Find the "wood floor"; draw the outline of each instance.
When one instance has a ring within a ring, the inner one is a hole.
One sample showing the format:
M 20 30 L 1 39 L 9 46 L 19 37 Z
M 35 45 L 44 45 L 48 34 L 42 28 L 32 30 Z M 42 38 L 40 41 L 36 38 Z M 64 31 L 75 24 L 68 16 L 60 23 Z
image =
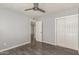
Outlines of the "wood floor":
M 38 44 L 38 41 L 36 45 L 29 44 L 15 48 L 7 51 L 1 52 L 0 51 L 0 55 L 78 55 L 78 52 L 74 50 L 70 49 L 57 46 L 49 45 L 51 44 L 41 43 L 39 42 Z

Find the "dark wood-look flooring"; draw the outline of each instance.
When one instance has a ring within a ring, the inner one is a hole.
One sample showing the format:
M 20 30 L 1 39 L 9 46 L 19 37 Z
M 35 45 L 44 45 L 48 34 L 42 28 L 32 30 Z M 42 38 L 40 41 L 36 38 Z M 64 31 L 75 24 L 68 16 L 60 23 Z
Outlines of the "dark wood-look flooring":
M 78 55 L 78 52 L 74 50 L 66 48 L 61 47 L 48 44 L 44 43 L 41 43 L 37 42 L 37 44 L 32 46 L 32 44 L 29 44 L 22 46 L 9 50 L 2 52 L 0 52 L 0 55 Z

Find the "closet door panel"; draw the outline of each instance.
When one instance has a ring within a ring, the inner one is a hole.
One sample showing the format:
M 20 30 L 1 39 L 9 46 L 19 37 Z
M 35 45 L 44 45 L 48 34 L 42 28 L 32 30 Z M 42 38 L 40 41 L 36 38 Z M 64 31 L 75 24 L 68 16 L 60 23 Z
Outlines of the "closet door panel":
M 56 41 L 57 43 L 55 44 L 62 46 L 62 44 L 65 42 L 63 42 L 65 38 L 65 32 L 64 34 L 65 30 L 64 26 L 65 28 L 65 23 L 64 22 L 65 18 L 57 18 L 59 19 L 55 19 L 57 20 L 56 23 L 56 36 L 57 34 L 56 39 L 57 37 Z
M 69 48 L 73 49 L 78 50 L 78 16 L 76 15 L 70 15 L 72 16 L 67 16 L 56 19 L 56 39 L 57 45 Z
M 66 25 L 65 30 L 66 30 L 65 33 L 65 38 L 66 36 L 65 42 L 66 44 L 65 45 L 66 47 L 78 50 L 78 19 L 77 15 L 74 15 L 65 17 L 66 18 L 65 23 L 65 27 Z

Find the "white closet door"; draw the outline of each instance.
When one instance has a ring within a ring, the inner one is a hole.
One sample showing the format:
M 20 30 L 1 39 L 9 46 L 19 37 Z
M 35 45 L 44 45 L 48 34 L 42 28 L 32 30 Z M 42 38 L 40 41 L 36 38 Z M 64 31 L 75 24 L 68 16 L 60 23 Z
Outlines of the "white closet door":
M 64 40 L 68 42 L 65 42 L 65 47 L 66 45 L 69 49 L 69 47 L 74 49 L 78 50 L 78 16 L 76 15 L 71 15 L 73 16 L 68 16 L 66 17 L 65 26 L 66 26 L 65 29 L 66 31 L 65 32 L 66 40 Z
M 56 27 L 57 25 L 56 30 L 56 44 L 60 46 L 62 46 L 62 44 L 64 44 L 65 35 L 64 31 L 65 33 L 65 27 L 64 29 L 65 25 L 65 18 L 59 18 L 57 19 L 56 20 Z
M 78 50 L 78 16 L 76 15 L 70 15 L 72 16 L 67 16 L 59 18 L 56 20 L 57 24 L 56 22 L 57 27 L 56 25 L 56 31 L 57 31 L 56 33 L 57 37 L 56 35 L 57 39 L 57 45 L 58 45 L 69 48 L 73 49 Z

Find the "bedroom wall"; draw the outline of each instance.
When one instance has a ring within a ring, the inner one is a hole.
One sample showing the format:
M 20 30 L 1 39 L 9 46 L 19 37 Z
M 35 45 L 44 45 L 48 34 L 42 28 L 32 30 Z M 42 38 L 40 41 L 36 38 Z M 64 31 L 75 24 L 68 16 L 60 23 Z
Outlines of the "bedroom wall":
M 18 46 L 22 44 L 26 44 L 30 42 L 30 31 L 31 33 L 30 28 L 30 20 L 29 16 L 26 15 L 17 11 L 12 10 L 4 8 L 0 8 L 0 51 L 3 50 Z
M 79 22 L 78 24 L 78 54 L 79 52 Z M 78 23 L 79 21 L 79 7 L 78 9 Z
M 48 14 L 50 15 L 45 15 L 37 19 L 42 20 L 43 26 L 43 35 L 42 33 L 43 37 L 43 40 L 42 41 L 49 44 L 55 44 L 55 19 L 54 21 L 55 18 L 53 14 L 52 15 Z
M 55 18 L 66 16 L 71 15 L 78 14 L 78 8 L 69 8 L 71 9 L 64 10 L 56 13 L 52 13 L 42 16 L 39 18 L 37 19 L 42 20 L 43 24 L 43 42 L 50 44 L 56 45 L 54 44 L 56 44 L 55 33 Z

